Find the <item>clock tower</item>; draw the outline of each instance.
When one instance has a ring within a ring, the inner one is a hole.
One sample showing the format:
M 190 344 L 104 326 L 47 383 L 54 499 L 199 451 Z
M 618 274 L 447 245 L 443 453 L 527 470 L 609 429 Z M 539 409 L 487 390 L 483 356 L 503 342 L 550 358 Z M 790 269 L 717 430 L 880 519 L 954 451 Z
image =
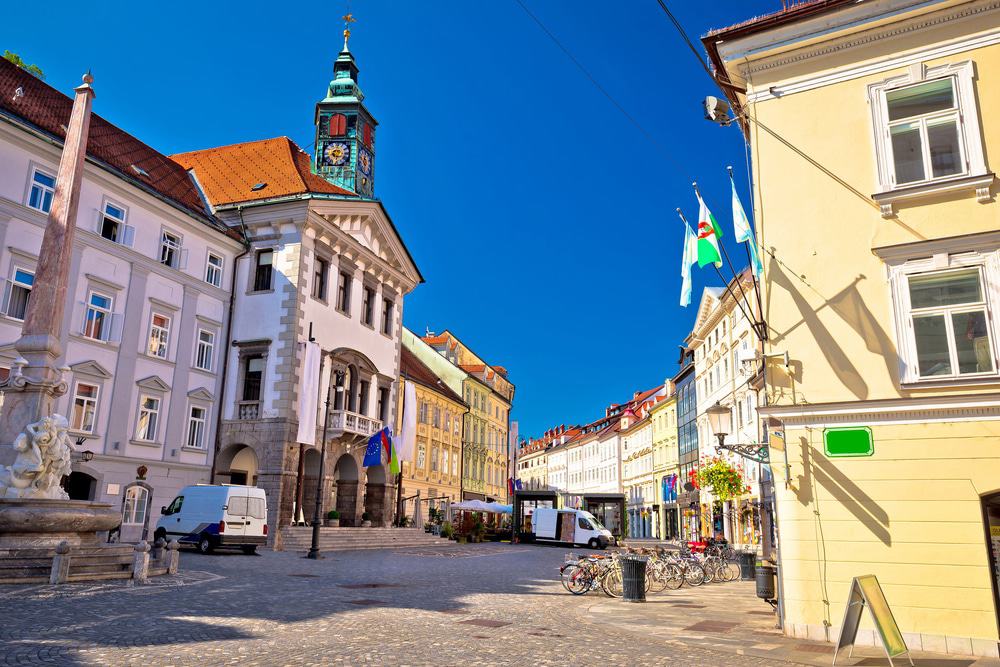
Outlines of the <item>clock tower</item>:
M 352 14 L 345 15 L 344 45 L 334 65 L 334 77 L 329 85 L 326 97 L 317 103 L 315 116 L 316 134 L 316 147 L 313 171 L 334 184 L 353 191 L 365 198 L 374 198 L 373 179 L 374 175 L 375 133 L 377 122 L 368 111 L 363 102 L 364 96 L 358 84 L 359 70 L 349 49 L 350 25 L 354 21 Z

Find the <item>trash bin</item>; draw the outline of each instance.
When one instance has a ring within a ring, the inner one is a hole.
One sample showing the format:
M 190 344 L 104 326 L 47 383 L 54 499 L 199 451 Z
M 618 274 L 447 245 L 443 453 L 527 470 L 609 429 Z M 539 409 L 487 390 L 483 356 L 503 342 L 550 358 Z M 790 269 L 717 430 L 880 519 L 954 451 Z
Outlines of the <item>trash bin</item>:
M 765 600 L 772 600 L 776 599 L 776 569 L 773 565 L 758 563 L 756 567 L 756 596 Z
M 623 593 L 623 600 L 630 602 L 645 602 L 645 579 L 648 556 L 626 555 L 621 558 Z
M 744 551 L 739 556 L 740 580 L 743 581 L 752 581 L 755 577 L 755 573 L 756 553 L 751 551 L 750 552 Z

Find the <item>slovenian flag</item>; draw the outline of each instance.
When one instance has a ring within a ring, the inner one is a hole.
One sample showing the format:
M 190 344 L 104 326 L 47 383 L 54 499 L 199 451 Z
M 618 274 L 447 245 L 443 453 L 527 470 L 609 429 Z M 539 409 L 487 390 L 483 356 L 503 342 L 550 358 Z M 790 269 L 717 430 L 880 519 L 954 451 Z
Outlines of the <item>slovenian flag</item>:
M 711 263 L 720 268 L 722 263 L 719 240 L 722 236 L 722 231 L 710 210 L 696 190 L 696 194 L 699 204 L 699 212 L 697 232 L 698 237 L 697 246 L 697 256 L 699 267 L 704 267 Z

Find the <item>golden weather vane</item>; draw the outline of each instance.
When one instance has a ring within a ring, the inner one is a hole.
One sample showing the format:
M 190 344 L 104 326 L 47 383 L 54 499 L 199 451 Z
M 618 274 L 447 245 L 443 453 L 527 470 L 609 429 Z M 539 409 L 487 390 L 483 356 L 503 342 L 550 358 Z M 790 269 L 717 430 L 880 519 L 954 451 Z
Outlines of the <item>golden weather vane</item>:
M 348 41 L 351 34 L 350 25 L 356 21 L 356 20 L 351 13 L 348 13 L 342 17 L 345 23 L 345 28 L 343 32 L 344 38 L 344 49 L 347 50 Z

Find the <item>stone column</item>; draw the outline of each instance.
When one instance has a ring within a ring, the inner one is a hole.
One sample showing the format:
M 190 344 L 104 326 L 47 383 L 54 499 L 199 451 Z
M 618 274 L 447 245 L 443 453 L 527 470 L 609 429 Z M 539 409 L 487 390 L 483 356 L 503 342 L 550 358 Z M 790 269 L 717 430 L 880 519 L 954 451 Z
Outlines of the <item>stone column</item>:
M 27 363 L 23 368 L 21 377 L 12 377 L 4 399 L 3 414 L 0 420 L 0 445 L 10 445 L 26 426 L 51 414 L 55 398 L 63 394 L 67 389 L 63 373 L 56 366 L 57 359 L 62 355 L 60 340 L 75 230 L 94 92 L 91 86 L 93 78 L 88 72 L 83 78 L 83 84 L 75 89 L 75 96 L 58 171 L 55 190 L 39 255 L 40 259 L 20 338 L 14 347 Z

